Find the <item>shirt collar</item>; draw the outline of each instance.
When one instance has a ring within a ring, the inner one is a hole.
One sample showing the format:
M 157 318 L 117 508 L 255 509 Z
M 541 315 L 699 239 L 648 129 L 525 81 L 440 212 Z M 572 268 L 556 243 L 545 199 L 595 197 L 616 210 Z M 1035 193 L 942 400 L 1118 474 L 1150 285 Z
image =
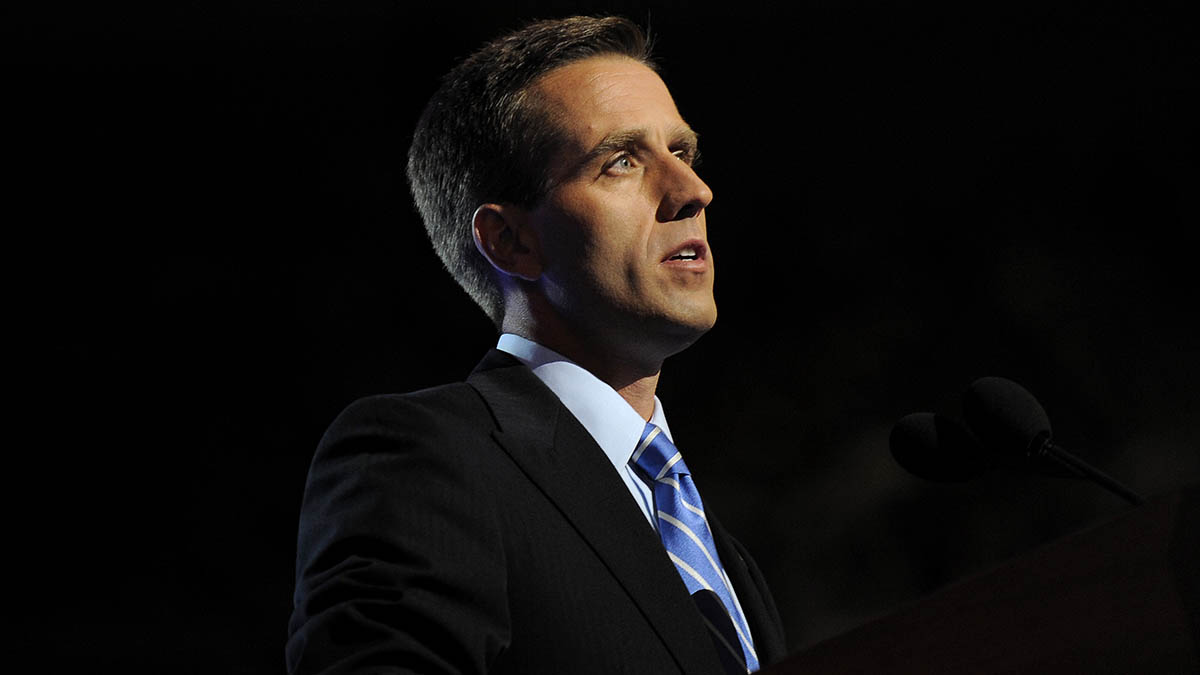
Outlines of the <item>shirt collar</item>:
M 626 466 L 642 435 L 646 422 L 614 389 L 587 370 L 554 351 L 518 335 L 505 333 L 500 338 L 496 348 L 511 354 L 531 369 L 537 377 L 553 391 L 564 405 L 581 423 L 620 472 Z M 655 395 L 653 413 L 650 421 L 660 428 L 673 441 L 660 401 Z

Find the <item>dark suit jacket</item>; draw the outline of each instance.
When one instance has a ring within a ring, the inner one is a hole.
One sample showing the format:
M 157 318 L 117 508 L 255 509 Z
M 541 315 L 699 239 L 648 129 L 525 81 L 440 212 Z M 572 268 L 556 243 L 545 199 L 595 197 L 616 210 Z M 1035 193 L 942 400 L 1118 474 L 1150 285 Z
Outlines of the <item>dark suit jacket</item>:
M 721 674 L 718 658 L 697 609 L 659 540 L 604 454 L 584 428 L 529 369 L 507 354 L 493 350 L 465 382 L 409 394 L 366 398 L 352 405 L 330 426 L 314 458 L 301 510 L 295 600 L 286 655 L 289 672 L 640 673 Z M 764 666 L 783 657 L 785 648 L 781 623 L 766 584 L 747 552 L 717 524 L 709 509 L 718 552 L 738 594 Z

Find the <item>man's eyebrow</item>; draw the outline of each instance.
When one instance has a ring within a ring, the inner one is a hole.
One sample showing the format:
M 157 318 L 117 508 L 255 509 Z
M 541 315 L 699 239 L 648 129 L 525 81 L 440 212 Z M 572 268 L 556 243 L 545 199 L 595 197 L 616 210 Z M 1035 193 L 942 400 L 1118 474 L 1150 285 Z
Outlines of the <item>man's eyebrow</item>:
M 630 150 L 642 145 L 647 145 L 646 140 L 650 135 L 649 130 L 642 128 L 619 130 L 606 135 L 575 164 L 580 169 L 592 163 L 596 160 L 622 150 Z M 699 135 L 688 126 L 678 126 L 669 133 L 669 145 L 673 148 L 677 147 L 690 153 L 694 154 L 698 146 Z
M 621 150 L 630 150 L 644 143 L 648 133 L 646 129 L 628 129 L 612 132 L 603 138 L 581 158 L 580 166 L 586 166 L 601 158 Z

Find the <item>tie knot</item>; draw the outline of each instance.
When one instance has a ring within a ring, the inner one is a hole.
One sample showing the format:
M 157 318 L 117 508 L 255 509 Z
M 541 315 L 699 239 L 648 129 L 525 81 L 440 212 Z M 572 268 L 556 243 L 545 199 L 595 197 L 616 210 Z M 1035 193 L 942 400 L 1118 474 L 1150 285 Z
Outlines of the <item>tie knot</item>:
M 632 461 L 648 478 L 652 482 L 656 481 L 665 476 L 690 473 L 680 454 L 676 448 L 659 427 L 651 423 L 647 423 L 638 446 L 633 455 Z

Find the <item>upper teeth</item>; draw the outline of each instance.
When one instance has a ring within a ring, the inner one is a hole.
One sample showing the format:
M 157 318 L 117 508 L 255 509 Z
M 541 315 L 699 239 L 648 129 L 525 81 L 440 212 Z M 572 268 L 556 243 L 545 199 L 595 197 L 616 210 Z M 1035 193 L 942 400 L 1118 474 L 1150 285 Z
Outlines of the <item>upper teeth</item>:
M 679 250 L 673 257 L 696 257 L 697 254 L 694 248 L 689 247 Z

